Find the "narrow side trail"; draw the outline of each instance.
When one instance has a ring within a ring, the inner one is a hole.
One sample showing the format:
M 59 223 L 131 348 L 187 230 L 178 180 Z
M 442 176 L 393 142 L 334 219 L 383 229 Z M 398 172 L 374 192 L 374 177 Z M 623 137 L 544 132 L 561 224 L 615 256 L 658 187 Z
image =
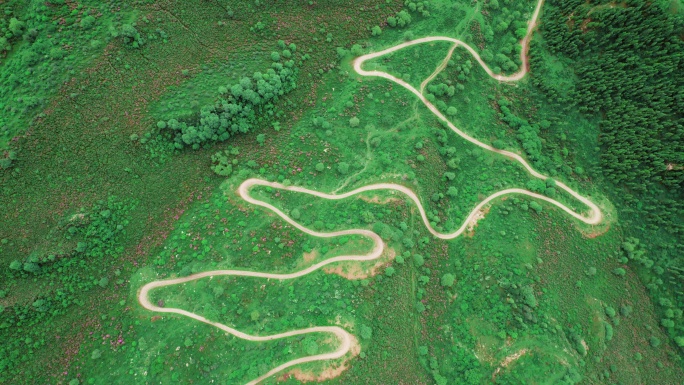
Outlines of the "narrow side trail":
M 372 251 L 362 255 L 349 255 L 339 256 L 322 261 L 302 270 L 290 273 L 271 273 L 241 270 L 218 270 L 203 272 L 185 277 L 154 281 L 143 286 L 138 293 L 138 301 L 144 308 L 154 312 L 178 314 L 208 324 L 242 339 L 259 342 L 268 341 L 312 333 L 324 333 L 334 335 L 340 343 L 335 351 L 291 360 L 248 382 L 247 385 L 256 384 L 292 366 L 309 362 L 340 359 L 351 352 L 356 343 L 355 337 L 343 328 L 335 326 L 318 326 L 265 336 L 251 335 L 185 310 L 156 306 L 150 301 L 149 293 L 157 288 L 180 284 L 208 277 L 225 275 L 283 280 L 294 279 L 316 271 L 327 265 L 345 261 L 371 261 L 380 257 L 385 249 L 385 244 L 379 235 L 369 230 L 355 229 L 323 233 L 302 226 L 273 205 L 250 196 L 250 189 L 255 186 L 263 186 L 311 195 L 322 199 L 339 200 L 351 197 L 364 192 L 383 190 L 397 191 L 407 196 L 417 207 L 424 224 L 431 234 L 438 238 L 448 240 L 460 236 L 485 205 L 497 198 L 509 194 L 519 194 L 545 201 L 556 206 L 581 222 L 591 225 L 599 224 L 603 218 L 600 209 L 593 203 L 561 182 L 555 184 L 589 207 L 590 213 L 586 216 L 576 212 L 555 200 L 527 190 L 514 188 L 500 191 L 491 195 L 474 207 L 459 229 L 450 233 L 440 233 L 431 226 L 422 203 L 416 194 L 406 186 L 390 183 L 381 183 L 364 186 L 344 194 L 330 194 L 295 186 L 286 186 L 279 183 L 256 179 L 248 179 L 240 185 L 237 192 L 248 203 L 268 209 L 288 223 L 306 234 L 323 238 L 328 238 L 346 235 L 359 235 L 371 239 L 374 244 Z M 521 61 L 523 65 L 520 71 L 508 76 L 494 74 L 471 47 L 459 40 L 446 37 L 428 37 L 403 43 L 388 49 L 359 57 L 354 62 L 354 70 L 362 76 L 382 77 L 399 84 L 413 93 L 440 119 L 446 122 L 453 131 L 465 139 L 485 149 L 504 155 L 521 163 L 531 175 L 544 180 L 548 178 L 534 170 L 524 159 L 515 153 L 496 149 L 469 136 L 457 128 L 432 104 L 417 90 L 400 79 L 381 71 L 366 71 L 361 68 L 365 61 L 387 54 L 412 45 L 441 40 L 453 42 L 447 58 L 421 86 L 421 91 L 444 67 L 454 49 L 460 46 L 469 51 L 488 74 L 496 80 L 509 82 L 521 79 L 527 72 L 527 51 L 530 38 L 544 0 L 539 0 L 522 43 Z
M 422 101 L 427 108 L 439 119 L 445 122 L 450 129 L 466 140 L 487 150 L 506 156 L 519 162 L 534 177 L 545 180 L 549 177 L 536 171 L 519 155 L 509 151 L 497 149 L 474 138 L 459 129 L 442 114 L 422 93 L 428 82 L 434 78 L 439 72 L 445 68 L 449 58 L 457 47 L 463 47 L 472 55 L 489 76 L 499 81 L 512 82 L 522 79 L 527 73 L 529 60 L 527 54 L 532 33 L 536 25 L 544 0 L 539 0 L 532 17 L 528 24 L 527 32 L 521 43 L 522 47 L 520 57 L 522 65 L 518 72 L 511 75 L 500 75 L 493 72 L 474 49 L 461 40 L 442 36 L 431 36 L 402 43 L 384 50 L 358 57 L 353 62 L 353 68 L 360 75 L 366 77 L 381 77 L 389 80 L 403 87 L 411 92 Z M 365 62 L 413 45 L 426 43 L 435 41 L 447 41 L 455 44 L 448 52 L 447 57 L 429 77 L 421 85 L 420 91 L 401 79 L 382 71 L 366 71 L 362 67 Z M 588 224 L 597 224 L 601 222 L 602 216 L 600 209 L 592 202 L 563 183 L 557 181 L 556 185 L 590 208 L 591 214 Z M 551 200 L 551 202 L 569 212 L 567 208 L 558 202 Z M 579 219 L 577 215 L 573 216 Z

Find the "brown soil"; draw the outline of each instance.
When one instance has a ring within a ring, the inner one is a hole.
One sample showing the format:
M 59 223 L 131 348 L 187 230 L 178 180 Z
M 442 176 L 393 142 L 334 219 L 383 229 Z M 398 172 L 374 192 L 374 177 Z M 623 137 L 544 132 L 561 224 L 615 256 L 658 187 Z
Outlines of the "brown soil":
M 492 375 L 492 380 L 494 380 L 496 376 L 500 371 L 503 368 L 505 368 L 510 364 L 515 361 L 528 352 L 528 349 L 523 349 L 506 357 L 499 363 L 499 365 Z
M 477 225 L 478 221 L 482 219 L 489 213 L 490 209 L 490 207 L 486 207 L 479 211 L 478 211 L 477 215 L 469 222 L 467 229 L 464 235 L 472 237 L 474 234 L 474 230 Z
M 610 224 L 596 228 L 592 228 L 591 231 L 581 231 L 582 235 L 587 238 L 592 239 L 602 235 L 606 233 L 610 228 Z
M 397 252 L 392 248 L 387 248 L 380 257 L 376 260 L 374 265 L 370 268 L 364 270 L 363 264 L 356 261 L 342 262 L 337 264 L 333 267 L 327 267 L 322 270 L 329 274 L 336 274 L 350 280 L 355 280 L 368 278 L 376 275 L 379 269 L 395 258 Z
M 307 253 L 303 253 L 303 259 L 307 264 L 315 260 L 319 255 L 319 254 L 318 250 L 312 250 L 311 252 Z
M 354 337 L 350 351 L 351 355 L 346 355 L 341 362 L 323 368 L 320 372 L 316 372 L 313 370 L 307 370 L 305 371 L 299 368 L 292 369 L 283 375 L 278 381 L 283 381 L 293 377 L 301 382 L 320 382 L 332 379 L 341 375 L 347 368 L 347 364 L 350 359 L 356 356 L 360 353 L 360 345 L 355 337 Z
M 374 196 L 371 198 L 362 195 L 358 196 L 363 200 L 370 203 L 385 204 L 392 202 L 400 202 L 401 200 L 400 198 L 394 197 L 387 197 L 381 200 L 379 196 Z

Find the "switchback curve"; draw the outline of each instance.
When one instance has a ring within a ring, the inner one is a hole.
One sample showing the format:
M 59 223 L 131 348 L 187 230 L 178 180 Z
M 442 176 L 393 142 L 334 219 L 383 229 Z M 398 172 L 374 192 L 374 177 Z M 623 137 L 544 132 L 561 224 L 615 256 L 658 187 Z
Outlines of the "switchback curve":
M 336 200 L 344 199 L 367 191 L 394 190 L 403 193 L 416 204 L 426 228 L 437 238 L 448 240 L 456 238 L 464 232 L 468 225 L 478 214 L 483 207 L 496 198 L 508 194 L 521 194 L 551 203 L 580 221 L 592 225 L 600 223 L 603 217 L 599 207 L 561 182 L 556 182 L 557 186 L 564 190 L 590 208 L 590 216 L 585 216 L 576 212 L 555 200 L 527 190 L 514 188 L 500 191 L 491 195 L 474 207 L 459 229 L 450 233 L 440 233 L 431 226 L 420 200 L 412 190 L 403 185 L 388 183 L 381 183 L 364 186 L 343 194 L 328 194 L 296 186 L 286 186 L 279 183 L 255 179 L 248 179 L 239 186 L 238 193 L 242 199 L 254 205 L 268 209 L 299 230 L 310 235 L 325 238 L 347 235 L 358 235 L 370 238 L 374 243 L 373 249 L 365 255 L 339 256 L 322 261 L 300 271 L 282 274 L 235 270 L 219 270 L 203 272 L 185 277 L 169 279 L 151 282 L 143 286 L 138 293 L 138 301 L 144 308 L 154 312 L 179 314 L 216 327 L 239 338 L 251 341 L 268 341 L 312 333 L 328 333 L 336 336 L 341 344 L 335 351 L 291 360 L 250 381 L 247 385 L 253 385 L 292 366 L 308 362 L 332 360 L 344 357 L 353 348 L 354 336 L 341 327 L 333 326 L 318 326 L 266 336 L 250 335 L 220 323 L 214 322 L 196 314 L 181 309 L 160 307 L 150 303 L 149 294 L 153 289 L 192 281 L 208 277 L 224 275 L 284 280 L 298 278 L 333 263 L 345 261 L 370 261 L 379 258 L 385 249 L 385 244 L 377 234 L 369 230 L 355 229 L 324 233 L 306 228 L 269 203 L 256 199 L 249 195 L 249 190 L 254 186 L 264 186 L 312 195 L 323 199 Z M 366 61 L 409 46 L 434 41 L 449 41 L 455 44 L 448 53 L 460 45 L 469 51 L 487 73 L 496 80 L 509 82 L 521 79 L 527 72 L 527 51 L 532 33 L 544 0 L 539 0 L 522 43 L 521 60 L 523 64 L 519 72 L 508 76 L 494 74 L 482 60 L 475 50 L 460 40 L 446 37 L 428 37 L 403 43 L 385 50 L 359 57 L 353 63 L 355 71 L 362 76 L 382 77 L 398 84 L 415 94 L 439 119 L 445 122 L 454 132 L 475 145 L 511 158 L 521 163 L 532 176 L 544 180 L 548 177 L 536 171 L 519 155 L 508 151 L 500 150 L 481 142 L 458 129 L 431 103 L 420 92 L 404 81 L 384 72 L 378 71 L 366 71 L 361 68 Z M 431 79 L 444 67 L 440 66 L 430 77 Z M 420 86 L 422 90 L 430 78 Z

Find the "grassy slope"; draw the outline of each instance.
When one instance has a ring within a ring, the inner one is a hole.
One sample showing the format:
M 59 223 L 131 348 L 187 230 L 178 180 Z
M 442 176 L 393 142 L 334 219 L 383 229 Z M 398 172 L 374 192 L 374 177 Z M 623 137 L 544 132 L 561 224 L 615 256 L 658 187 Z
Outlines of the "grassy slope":
M 286 267 L 296 263 L 302 252 L 335 244 L 303 237 L 285 228 L 266 228 L 280 222 L 251 216 L 244 229 L 220 235 L 215 223 L 226 217 L 225 228 L 236 228 L 243 204 L 233 198 L 224 203 L 218 183 L 207 170 L 210 150 L 181 154 L 159 167 L 145 158 L 145 150 L 128 140 L 129 134 L 146 132 L 158 118 L 158 101 L 168 97 L 171 85 L 189 84 L 204 71 L 201 65 L 239 58 L 254 50 L 268 53 L 277 38 L 295 42 L 302 53 L 312 48 L 292 100 L 303 101 L 301 109 L 292 111 L 281 132 L 268 131 L 265 147 L 256 147 L 253 136 L 238 138 L 240 170 L 251 159 L 266 170 L 250 170 L 271 180 L 286 179 L 329 192 L 367 164 L 365 141 L 378 136 L 381 145 L 370 150 L 370 166 L 345 189 L 384 179 L 414 184 L 426 203 L 439 185 L 446 166 L 437 149 L 429 117 L 403 123 L 417 115 L 410 96 L 381 81 L 350 82 L 346 75 L 334 71 L 319 81 L 317 71 L 335 64 L 334 46 L 346 44 L 344 27 L 352 40 L 367 34 L 336 24 L 345 10 L 300 4 L 307 12 L 319 12 L 315 23 L 303 19 L 295 7 L 282 5 L 284 14 L 271 13 L 267 26 L 279 25 L 279 35 L 256 35 L 247 31 L 258 19 L 236 2 L 234 9 L 241 18 L 229 25 L 242 33 L 226 34 L 214 26 L 222 10 L 194 4 L 165 4 L 140 9 L 154 24 L 159 20 L 170 37 L 168 44 L 150 44 L 143 55 L 111 45 L 92 70 L 66 87 L 31 136 L 23 141 L 18 176 L 3 175 L 6 200 L 1 237 L 11 241 L 4 257 L 7 262 L 28 252 L 65 213 L 111 194 L 136 197 L 140 203 L 128 230 L 127 251 L 122 260 L 106 262 L 109 272 L 119 267 L 127 277 L 148 261 L 160 261 L 156 273 L 149 266 L 134 273 L 129 285 L 108 289 L 110 297 L 86 298 L 86 306 L 59 320 L 53 330 L 62 340 L 34 356 L 36 363 L 54 351 L 66 351 L 61 363 L 52 360 L 47 375 L 68 371 L 101 380 L 116 366 L 115 377 L 128 382 L 143 372 L 164 381 L 180 378 L 200 382 L 229 377 L 232 368 L 240 367 L 244 374 L 235 381 L 251 379 L 271 367 L 250 358 L 254 355 L 277 361 L 288 347 L 303 355 L 304 342 L 249 344 L 217 333 L 211 328 L 171 317 L 160 320 L 134 306 L 136 288 L 154 276 L 179 271 L 201 271 L 218 266 L 276 266 L 263 250 L 277 250 L 276 237 L 296 240 L 291 249 L 285 248 Z M 647 333 L 663 337 L 647 297 L 631 272 L 621 279 L 609 273 L 618 265 L 611 253 L 617 252 L 621 237 L 617 226 L 593 240 L 581 236 L 574 224 L 546 205 L 541 216 L 520 209 L 525 200 L 493 204 L 493 208 L 472 237 L 446 243 L 433 240 L 413 250 L 392 278 L 377 278 L 358 285 L 332 277 L 341 292 L 355 295 L 354 312 L 340 311 L 347 318 L 373 325 L 373 338 L 361 342 L 366 358 L 353 360 L 350 368 L 334 383 L 429 383 L 430 357 L 437 357 L 440 374 L 456 379 L 456 350 L 478 358 L 480 375 L 486 381 L 506 356 L 526 348 L 531 352 L 500 372 L 500 382 L 519 376 L 536 376 L 540 383 L 565 375 L 563 361 L 579 366 L 590 384 L 615 363 L 617 370 L 610 379 L 635 384 L 652 377 L 665 384 L 680 376 L 681 368 L 668 357 L 669 345 L 656 349 L 648 348 Z M 539 312 L 555 320 L 561 331 L 540 330 L 542 335 L 517 331 L 508 315 L 501 324 L 491 307 L 506 300 L 497 290 L 479 291 L 492 285 L 484 274 L 468 270 L 476 263 L 493 275 L 518 268 L 520 279 L 533 285 L 539 301 Z M 426 234 L 414 210 L 402 204 L 394 205 L 392 215 L 381 205 L 327 208 L 320 219 L 340 218 L 337 227 L 366 207 L 378 220 L 395 226 L 403 220 L 415 242 Z M 617 308 L 624 303 L 634 306 L 631 317 L 622 317 L 613 337 L 603 348 L 603 304 Z M 496 119 L 494 103 L 482 111 L 474 111 L 482 96 L 472 84 L 465 89 L 474 102 L 460 108 L 498 126 L 492 139 L 512 134 Z M 579 324 L 589 348 L 588 357 L 580 357 L 564 333 Z M 475 196 L 491 182 L 462 178 L 457 186 Z M 544 103 L 522 90 L 497 90 L 518 103 Z M 102 338 L 123 334 L 128 348 L 102 349 Z M 415 33 L 437 29 L 443 16 L 438 13 L 415 26 Z M 381 39 L 371 40 L 374 47 L 390 46 L 402 33 L 386 29 Z M 186 247 L 182 257 L 157 259 L 161 245 L 171 248 Z M 438 283 L 445 272 L 453 272 L 462 286 L 447 290 Z M 278 302 L 288 289 L 269 285 L 264 302 Z M 333 126 L 329 131 L 309 124 L 313 116 L 324 116 Z M 317 290 L 328 290 L 322 273 L 315 282 L 294 283 Z M 357 17 L 368 17 L 367 27 L 385 18 L 368 8 Z M 426 266 L 413 268 L 411 253 L 426 256 Z M 336 165 L 343 160 L 352 166 L 349 175 L 338 175 Z M 200 234 L 199 244 L 181 238 L 180 230 Z M 203 238 L 209 240 L 210 251 L 189 251 L 188 244 L 200 247 Z M 468 324 L 469 338 L 454 338 L 454 330 Z M 204 301 L 215 301 L 212 287 L 202 287 Z M 348 119 L 358 114 L 361 128 L 349 129 Z M 66 96 L 83 85 L 88 87 L 73 101 Z M 592 263 L 598 274 L 589 280 L 583 272 Z M 414 311 L 421 289 L 425 313 Z M 101 360 L 89 359 L 94 348 L 104 350 Z M 313 167 L 319 160 L 330 168 L 320 174 Z M 246 293 L 259 287 L 234 282 L 242 291 Z M 237 249 L 219 252 L 233 238 Z M 427 356 L 418 355 L 417 346 L 430 346 Z M 250 319 L 244 311 L 241 322 L 249 329 Z M 424 164 L 412 160 L 420 153 L 427 158 Z M 35 375 L 40 368 L 28 366 L 27 376 Z M 383 166 L 382 158 L 394 151 L 394 157 Z M 334 35 L 334 43 L 324 43 L 328 31 Z M 303 369 L 318 372 L 321 366 L 311 364 Z M 323 23 L 327 31 L 304 34 L 300 31 L 317 31 Z M 417 283 L 420 275 L 430 277 L 427 284 Z M 285 207 L 301 205 L 295 196 Z M 134 89 L 138 99 L 122 97 Z M 510 335 L 502 339 L 495 334 L 503 329 Z M 259 309 L 261 319 L 274 310 Z M 541 109 L 537 113 L 552 117 L 554 112 Z M 181 76 L 182 69 L 190 69 L 190 79 Z M 69 331 L 74 320 L 84 327 Z M 393 245 L 401 253 L 407 249 L 398 242 Z M 637 351 L 644 355 L 642 361 L 633 360 Z M 359 103 L 345 110 L 346 100 Z M 417 140 L 425 142 L 423 149 L 415 149 Z M 129 166 L 137 178 L 122 170 Z M 55 132 L 48 127 L 70 127 Z M 440 207 L 442 223 L 448 218 Z M 133 358 L 136 365 L 121 365 Z M 172 222 L 188 208 L 177 224 Z M 321 154 L 320 146 L 331 148 Z
M 270 52 L 278 39 L 294 42 L 312 57 L 302 68 L 299 90 L 291 97 L 305 101 L 315 95 L 317 79 L 311 75 L 335 62 L 334 45 L 316 42 L 308 31 L 326 26 L 336 36 L 335 44 L 346 45 L 365 34 L 364 29 L 384 12 L 391 13 L 392 4 L 381 4 L 381 14 L 368 5 L 354 7 L 354 22 L 338 25 L 335 21 L 348 16 L 348 11 L 324 3 L 309 7 L 305 1 L 298 4 L 278 4 L 265 13 L 250 4 L 235 2 L 230 4 L 236 16 L 231 20 L 222 6 L 202 2 L 160 3 L 153 5 L 141 5 L 138 13 L 150 20 L 149 26 L 139 25 L 143 31 L 160 27 L 169 35 L 168 44 L 150 43 L 140 51 L 126 49 L 115 43 L 110 44 L 90 68 L 67 84 L 46 108 L 44 117 L 34 126 L 31 135 L 18 141 L 22 151 L 14 172 L 6 172 L 2 175 L 3 199 L 1 238 L 11 240 L 4 248 L 3 263 L 22 257 L 67 213 L 112 194 L 122 197 L 134 197 L 141 203 L 133 214 L 125 243 L 126 251 L 120 260 L 106 262 L 102 268 L 110 273 L 119 267 L 124 273 L 139 263 L 145 264 L 151 250 L 161 244 L 173 221 L 192 201 L 205 199 L 220 180 L 211 177 L 208 165 L 209 150 L 180 155 L 159 166 L 148 159 L 146 150 L 127 139 L 132 134 L 146 133 L 159 117 L 149 115 L 147 111 L 151 102 L 161 97 L 169 86 L 177 85 L 189 80 L 180 73 L 187 69 L 191 78 L 207 63 L 230 60 L 244 52 L 263 51 Z M 105 326 L 98 319 L 122 292 L 122 288 L 111 292 L 110 297 L 84 296 L 86 305 L 60 320 L 50 329 L 61 338 L 51 343 L 50 349 L 37 352 L 36 363 L 50 357 L 47 372 L 44 366 L 26 367 L 22 378 L 45 378 L 66 371 L 81 342 L 93 331 Z M 262 13 L 268 27 L 258 35 L 248 29 L 260 18 Z M 302 111 L 294 109 L 283 124 L 300 115 Z M 315 16 L 302 19 L 300 8 Z M 218 20 L 228 23 L 224 28 L 217 27 Z M 247 74 L 263 68 L 244 69 Z M 74 89 L 79 91 L 77 98 L 71 98 Z M 62 355 L 53 355 L 51 351 L 67 352 Z M 250 142 L 254 139 L 244 138 L 236 141 Z M 74 322 L 85 327 L 73 327 Z M 276 152 L 269 155 L 274 160 Z

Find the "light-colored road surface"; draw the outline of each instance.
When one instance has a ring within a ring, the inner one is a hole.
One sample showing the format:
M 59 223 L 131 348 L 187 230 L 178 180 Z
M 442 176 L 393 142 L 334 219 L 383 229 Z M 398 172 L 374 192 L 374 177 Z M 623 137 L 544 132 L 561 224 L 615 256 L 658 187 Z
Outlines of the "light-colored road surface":
M 250 341 L 267 341 L 311 333 L 326 333 L 335 335 L 341 344 L 335 351 L 291 360 L 250 381 L 247 385 L 256 384 L 292 366 L 308 362 L 340 359 L 349 353 L 353 345 L 354 337 L 340 326 L 319 326 L 266 336 L 250 335 L 182 309 L 155 306 L 149 299 L 149 292 L 156 288 L 185 283 L 203 278 L 222 275 L 252 277 L 282 280 L 292 279 L 303 276 L 330 264 L 343 261 L 370 261 L 379 258 L 385 249 L 385 244 L 377 234 L 368 230 L 356 229 L 324 233 L 315 231 L 304 227 L 270 204 L 252 197 L 249 192 L 253 186 L 264 186 L 311 195 L 322 199 L 335 200 L 344 199 L 365 192 L 381 190 L 394 190 L 404 194 L 415 203 L 426 227 L 435 237 L 446 240 L 455 238 L 462 234 L 484 206 L 498 197 L 509 194 L 521 194 L 551 203 L 575 218 L 587 224 L 593 225 L 601 222 L 602 216 L 600 209 L 593 203 L 561 182 L 556 182 L 556 186 L 564 190 L 590 208 L 589 215 L 585 216 L 548 197 L 522 189 L 506 189 L 491 195 L 474 207 L 459 229 L 451 233 L 438 233 L 430 224 L 419 198 L 411 189 L 399 184 L 383 183 L 368 185 L 343 194 L 329 194 L 295 186 L 285 186 L 281 184 L 257 179 L 248 179 L 239 186 L 238 192 L 242 199 L 254 205 L 264 207 L 304 233 L 323 238 L 327 238 L 348 235 L 360 235 L 371 239 L 375 243 L 373 248 L 368 254 L 340 256 L 328 259 L 296 272 L 283 274 L 236 270 L 221 270 L 209 271 L 184 277 L 157 281 L 146 284 L 140 290 L 138 296 L 139 303 L 145 308 L 153 312 L 178 314 L 211 325 L 235 336 Z M 451 41 L 454 45 L 448 55 L 457 47 L 461 46 L 468 50 L 492 78 L 507 82 L 519 80 L 527 73 L 527 48 L 543 2 L 539 0 L 528 28 L 527 34 L 522 42 L 521 60 L 523 64 L 519 72 L 508 76 L 494 74 L 473 49 L 462 41 L 446 37 L 428 37 L 403 43 L 388 49 L 357 58 L 354 62 L 354 68 L 361 76 L 382 77 L 399 84 L 413 93 L 440 119 L 446 122 L 453 131 L 465 139 L 485 149 L 496 152 L 520 162 L 532 176 L 545 180 L 549 178 L 534 170 L 523 158 L 514 153 L 496 149 L 469 136 L 457 128 L 432 104 L 417 90 L 402 80 L 380 71 L 366 71 L 361 68 L 366 61 L 409 46 L 434 41 Z M 429 80 L 420 85 L 422 90 Z M 439 70 L 429 77 L 434 78 Z M 439 68 L 444 68 L 446 61 Z

